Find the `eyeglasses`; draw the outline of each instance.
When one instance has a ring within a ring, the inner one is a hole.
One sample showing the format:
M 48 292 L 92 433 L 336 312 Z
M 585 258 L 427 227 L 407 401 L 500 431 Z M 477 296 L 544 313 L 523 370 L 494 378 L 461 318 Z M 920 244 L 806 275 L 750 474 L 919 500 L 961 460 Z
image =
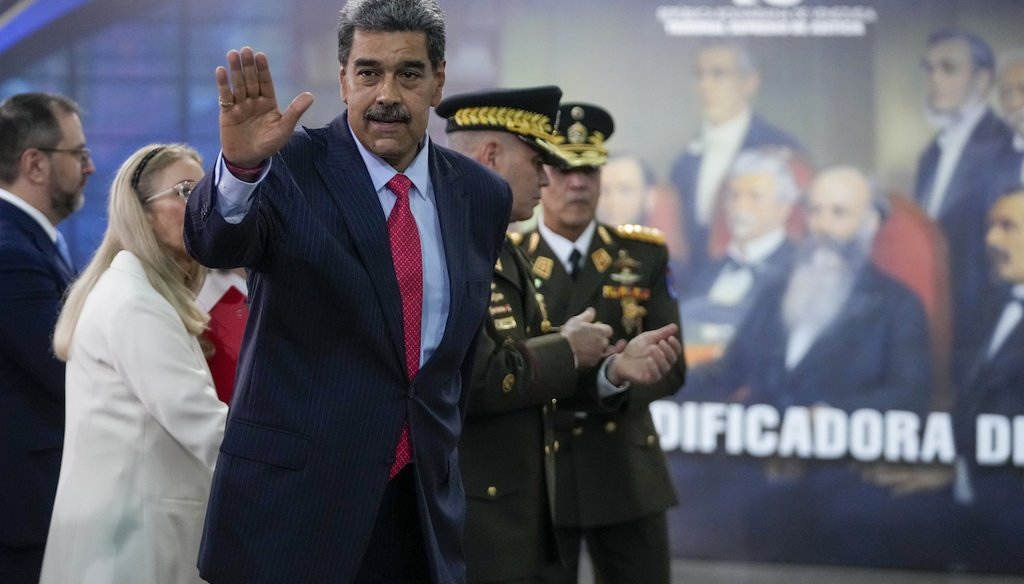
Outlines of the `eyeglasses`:
M 88 163 L 91 159 L 91 149 L 84 147 L 78 148 L 35 148 L 40 151 L 50 153 L 64 153 L 71 154 L 77 157 L 82 164 Z
M 186 201 L 196 186 L 196 181 L 187 180 L 176 184 L 164 190 L 149 196 L 142 200 L 142 204 L 146 204 L 160 197 L 170 194 L 176 194 L 184 201 Z

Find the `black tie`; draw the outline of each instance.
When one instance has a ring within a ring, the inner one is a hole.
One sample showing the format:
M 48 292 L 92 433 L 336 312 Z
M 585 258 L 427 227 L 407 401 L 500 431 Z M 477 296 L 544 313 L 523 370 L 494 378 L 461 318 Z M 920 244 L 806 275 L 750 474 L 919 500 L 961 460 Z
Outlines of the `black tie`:
M 581 254 L 578 249 L 574 248 L 571 253 L 569 257 L 569 261 L 571 265 L 571 270 L 570 275 L 574 282 L 577 278 L 580 270 L 580 262 Z

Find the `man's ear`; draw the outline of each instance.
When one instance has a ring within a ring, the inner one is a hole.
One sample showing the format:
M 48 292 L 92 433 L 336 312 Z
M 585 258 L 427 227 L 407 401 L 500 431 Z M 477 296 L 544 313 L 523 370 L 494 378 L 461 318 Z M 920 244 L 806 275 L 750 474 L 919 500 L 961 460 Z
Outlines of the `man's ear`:
M 35 148 L 27 148 L 21 155 L 19 159 L 19 175 L 28 181 L 33 184 L 40 184 L 46 181 L 48 175 L 51 162 L 48 156 L 41 151 Z
M 501 144 L 496 140 L 489 138 L 481 142 L 480 161 L 486 166 L 493 170 L 497 170 L 497 160 L 500 156 L 502 151 Z

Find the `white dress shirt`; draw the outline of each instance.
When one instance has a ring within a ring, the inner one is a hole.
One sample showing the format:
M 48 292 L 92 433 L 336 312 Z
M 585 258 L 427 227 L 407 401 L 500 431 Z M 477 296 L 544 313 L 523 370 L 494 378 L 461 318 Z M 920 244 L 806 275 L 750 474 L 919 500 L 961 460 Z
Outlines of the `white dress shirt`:
M 748 132 L 753 112 L 747 109 L 734 119 L 717 126 L 705 123 L 701 131 L 702 154 L 697 182 L 696 197 L 696 217 L 700 225 L 708 225 L 714 212 L 719 191 L 733 161 L 739 151 Z

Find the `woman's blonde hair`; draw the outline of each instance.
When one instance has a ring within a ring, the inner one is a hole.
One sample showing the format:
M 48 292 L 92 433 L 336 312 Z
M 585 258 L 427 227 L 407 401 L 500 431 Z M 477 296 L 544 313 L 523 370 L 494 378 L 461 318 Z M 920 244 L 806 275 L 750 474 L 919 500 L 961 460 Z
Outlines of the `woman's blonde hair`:
M 110 189 L 108 204 L 108 226 L 101 243 L 79 279 L 70 287 L 54 333 L 54 349 L 58 359 L 68 360 L 74 333 L 87 297 L 119 251 L 126 250 L 134 254 L 140 261 L 153 288 L 167 300 L 176 311 L 190 334 L 196 337 L 203 332 L 209 318 L 194 302 L 195 296 L 205 277 L 206 269 L 191 259 L 186 266 L 175 260 L 158 242 L 142 201 L 155 192 L 154 182 L 160 171 L 182 159 L 192 160 L 201 165 L 203 161 L 197 151 L 185 144 L 151 144 L 136 151 L 120 167 Z

